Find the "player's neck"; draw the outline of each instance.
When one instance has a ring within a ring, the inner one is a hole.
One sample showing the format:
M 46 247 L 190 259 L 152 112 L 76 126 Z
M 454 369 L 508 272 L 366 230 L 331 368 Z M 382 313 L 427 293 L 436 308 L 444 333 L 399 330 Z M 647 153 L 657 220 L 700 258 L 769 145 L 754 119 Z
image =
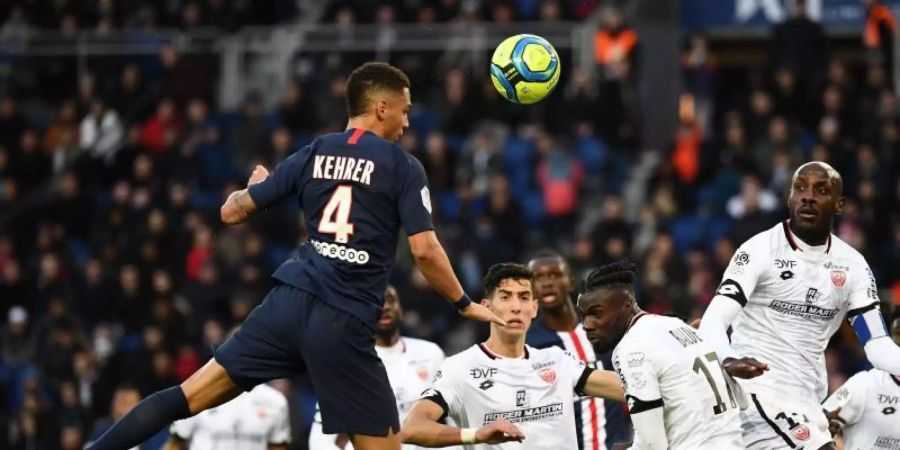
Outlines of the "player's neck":
M 385 139 L 385 133 L 378 120 L 371 114 L 364 114 L 349 119 L 347 129 L 362 129 L 370 132 L 384 139 Z
M 575 330 L 578 323 L 578 317 L 570 300 L 567 297 L 558 308 L 542 309 L 543 318 L 545 325 L 553 331 L 562 332 L 569 332 Z
M 628 317 L 626 317 L 628 325 L 625 330 L 626 332 L 632 328 L 639 318 L 647 314 L 644 310 L 641 310 L 636 304 L 634 308 L 630 313 Z
M 489 350 L 498 355 L 505 358 L 516 359 L 524 357 L 525 351 L 525 336 L 517 337 L 512 337 L 510 336 L 505 339 L 497 334 L 492 334 L 485 343 Z
M 376 340 L 375 345 L 381 347 L 391 347 L 395 345 L 400 339 L 400 333 L 396 332 L 386 336 L 376 334 Z
M 827 244 L 830 236 L 830 232 L 820 236 L 815 232 L 806 232 L 796 229 L 793 221 L 789 221 L 789 230 L 795 237 L 807 246 L 813 247 Z

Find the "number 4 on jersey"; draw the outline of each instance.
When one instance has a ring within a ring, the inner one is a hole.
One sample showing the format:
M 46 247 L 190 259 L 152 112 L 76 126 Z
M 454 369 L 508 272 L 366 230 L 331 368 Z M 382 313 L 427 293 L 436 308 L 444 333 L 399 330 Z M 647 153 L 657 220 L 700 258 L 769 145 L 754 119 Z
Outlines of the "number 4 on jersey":
M 354 232 L 354 225 L 348 221 L 352 204 L 352 187 L 348 185 L 341 185 L 336 188 L 330 199 L 325 206 L 319 223 L 318 232 L 323 233 L 334 234 L 335 243 L 347 243 L 350 237 Z

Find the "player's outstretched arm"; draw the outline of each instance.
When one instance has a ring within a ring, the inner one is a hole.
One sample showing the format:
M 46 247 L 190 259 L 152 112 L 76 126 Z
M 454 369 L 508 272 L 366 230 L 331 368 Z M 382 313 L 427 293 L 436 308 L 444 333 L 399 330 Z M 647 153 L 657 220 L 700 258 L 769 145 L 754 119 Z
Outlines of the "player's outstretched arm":
M 705 312 L 699 324 L 698 333 L 702 338 L 713 345 L 724 369 L 730 376 L 747 379 L 756 377 L 763 374 L 768 369 L 767 365 L 753 358 L 747 357 L 738 357 L 731 348 L 727 332 L 728 328 L 741 310 L 741 305 L 732 298 L 721 295 L 716 295 Z
M 496 323 L 505 327 L 505 322 L 483 306 L 472 302 L 466 297 L 463 289 L 453 270 L 447 255 L 433 230 L 427 230 L 411 235 L 408 239 L 411 252 L 419 269 L 432 286 L 447 300 L 454 303 L 461 315 L 471 320 Z M 462 302 L 470 303 L 463 308 L 457 303 Z
M 588 377 L 582 389 L 583 393 L 590 396 L 603 398 L 609 400 L 625 403 L 625 392 L 618 375 L 613 371 L 597 369 L 592 371 Z
M 526 438 L 514 425 L 505 419 L 499 419 L 479 429 L 469 428 L 463 429 L 438 423 L 444 412 L 438 404 L 430 400 L 425 399 L 417 402 L 410 411 L 402 427 L 400 435 L 404 443 L 428 447 L 443 447 L 466 444 L 496 444 L 515 441 L 521 442 Z
M 226 224 L 232 225 L 241 223 L 245 221 L 254 213 L 258 210 L 257 206 L 247 189 L 241 189 L 230 194 L 220 209 L 221 220 Z M 263 166 L 257 165 L 248 180 L 248 186 L 258 183 L 264 180 L 268 177 L 269 173 Z

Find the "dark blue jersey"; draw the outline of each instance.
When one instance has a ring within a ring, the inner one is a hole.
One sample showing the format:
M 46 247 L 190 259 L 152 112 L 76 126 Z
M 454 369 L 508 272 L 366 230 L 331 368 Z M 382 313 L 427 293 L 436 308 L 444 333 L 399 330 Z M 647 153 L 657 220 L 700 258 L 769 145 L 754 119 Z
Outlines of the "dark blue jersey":
M 383 307 L 383 295 L 395 258 L 398 234 L 401 227 L 410 235 L 433 229 L 430 200 L 426 177 L 422 164 L 398 146 L 361 129 L 350 129 L 345 132 L 324 135 L 287 158 L 263 181 L 250 187 L 249 192 L 258 208 L 264 209 L 290 196 L 298 198 L 310 239 L 299 247 L 298 254 L 281 265 L 272 276 L 279 281 L 311 293 L 335 307 L 352 314 L 374 329 Z

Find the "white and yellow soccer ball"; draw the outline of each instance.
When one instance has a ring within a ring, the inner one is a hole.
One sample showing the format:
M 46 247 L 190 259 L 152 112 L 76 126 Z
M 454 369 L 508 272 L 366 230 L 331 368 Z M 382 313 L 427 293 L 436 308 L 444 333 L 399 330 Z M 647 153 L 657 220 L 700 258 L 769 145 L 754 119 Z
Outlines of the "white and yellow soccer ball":
M 548 41 L 539 36 L 528 34 L 520 34 L 506 39 L 498 45 L 492 56 L 490 74 L 494 87 L 509 101 L 521 104 L 533 104 L 543 99 L 553 91 L 559 79 L 561 70 L 559 57 L 556 51 Z

